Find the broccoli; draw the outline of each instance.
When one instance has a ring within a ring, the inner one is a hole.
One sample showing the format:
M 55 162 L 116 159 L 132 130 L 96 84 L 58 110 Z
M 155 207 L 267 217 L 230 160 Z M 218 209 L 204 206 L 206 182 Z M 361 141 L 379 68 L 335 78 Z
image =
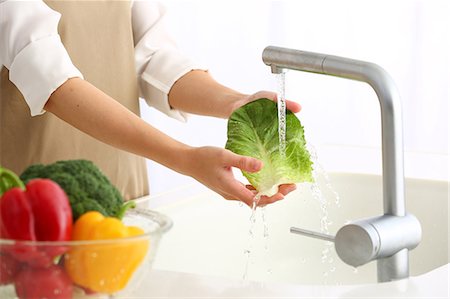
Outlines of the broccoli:
M 124 212 L 124 199 L 116 188 L 103 173 L 99 170 L 95 164 L 87 160 L 63 160 L 48 165 L 36 164 L 29 167 L 21 174 L 20 178 L 25 184 L 32 179 L 37 178 L 48 178 L 58 183 L 68 196 L 72 211 L 74 221 L 83 214 L 88 211 L 96 210 L 106 216 L 116 217 L 120 218 Z

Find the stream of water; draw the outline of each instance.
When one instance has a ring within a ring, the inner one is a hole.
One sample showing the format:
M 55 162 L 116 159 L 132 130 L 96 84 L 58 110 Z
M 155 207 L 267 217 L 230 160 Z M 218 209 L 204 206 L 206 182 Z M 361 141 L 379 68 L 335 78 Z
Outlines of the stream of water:
M 283 72 L 278 75 L 278 90 L 277 99 L 278 119 L 278 123 L 279 143 L 279 150 L 281 155 L 285 157 L 286 141 L 286 111 L 285 88 L 285 73 Z
M 310 185 L 310 189 L 312 196 L 320 205 L 321 210 L 320 221 L 320 229 L 322 233 L 329 234 L 329 226 L 333 223 L 329 220 L 328 209 L 328 205 L 330 202 L 324 195 L 318 183 L 319 178 L 325 181 L 326 190 L 331 192 L 335 204 L 340 207 L 340 199 L 339 195 L 333 188 L 327 173 L 320 164 L 314 147 L 310 146 L 308 147 L 314 167 L 313 175 L 315 182 Z M 285 156 L 286 144 L 286 111 L 285 88 L 285 73 L 277 74 L 278 86 L 277 102 L 278 118 L 279 147 L 280 155 Z M 252 211 L 250 219 L 249 238 L 248 245 L 244 252 L 246 260 L 243 278 L 245 281 L 247 279 L 251 253 L 253 249 L 254 233 L 256 218 L 256 212 L 260 196 L 256 195 L 253 202 Z M 321 253 L 321 262 L 330 264 L 329 270 L 323 273 L 325 280 L 328 275 L 336 270 L 333 264 L 334 260 L 329 255 L 333 245 L 331 242 L 325 242 L 324 248 Z M 261 213 L 263 228 L 264 248 L 267 262 L 269 259 L 269 229 L 266 218 L 265 208 L 261 208 Z M 269 265 L 266 273 L 271 274 L 272 270 Z M 306 262 L 305 258 L 301 259 Z

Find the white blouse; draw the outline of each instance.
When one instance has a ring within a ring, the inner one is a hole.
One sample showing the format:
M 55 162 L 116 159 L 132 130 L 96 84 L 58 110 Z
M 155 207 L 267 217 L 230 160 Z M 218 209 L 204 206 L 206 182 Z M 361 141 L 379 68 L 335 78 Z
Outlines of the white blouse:
M 58 34 L 57 29 L 61 15 L 51 9 L 41 0 L 24 1 L 10 0 L 0 0 L 0 66 L 5 66 L 9 71 L 10 81 L 14 83 L 23 95 L 30 109 L 32 116 L 44 113 L 43 107 L 53 91 L 70 78 L 77 77 L 83 78 L 82 74 L 73 64 Z M 192 70 L 198 68 L 193 62 L 179 52 L 175 44 L 165 30 L 164 24 L 165 9 L 160 3 L 153 1 L 140 1 L 131 2 L 132 23 L 135 46 L 135 62 L 139 83 L 140 95 L 151 106 L 174 118 L 185 121 L 187 116 L 182 112 L 171 108 L 168 101 L 168 94 L 172 85 L 182 76 Z

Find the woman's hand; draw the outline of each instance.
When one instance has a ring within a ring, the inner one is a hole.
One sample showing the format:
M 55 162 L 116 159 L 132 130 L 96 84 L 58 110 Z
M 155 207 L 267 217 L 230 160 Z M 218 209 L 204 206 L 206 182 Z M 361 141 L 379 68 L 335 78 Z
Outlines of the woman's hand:
M 252 186 L 246 186 L 234 178 L 232 167 L 238 168 L 247 172 L 256 172 L 262 169 L 263 165 L 262 162 L 254 158 L 238 155 L 228 150 L 216 147 L 201 147 L 197 148 L 193 148 L 190 156 L 192 164 L 188 167 L 189 171 L 186 173 L 201 183 L 222 196 L 226 199 L 233 200 L 240 200 L 252 208 L 254 199 L 257 192 Z M 277 201 L 283 199 L 285 195 L 292 191 L 296 188 L 295 184 L 280 185 L 278 193 L 270 197 L 262 196 L 257 203 L 258 206 L 263 206 Z

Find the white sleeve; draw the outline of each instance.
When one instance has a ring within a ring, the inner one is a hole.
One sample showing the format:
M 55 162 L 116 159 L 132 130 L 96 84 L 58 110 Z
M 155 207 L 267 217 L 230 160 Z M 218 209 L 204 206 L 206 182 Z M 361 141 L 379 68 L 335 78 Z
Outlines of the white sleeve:
M 24 97 L 30 109 L 32 116 L 44 113 L 43 107 L 52 93 L 69 78 L 83 76 L 73 64 L 59 37 L 57 30 L 60 14 L 52 10 L 41 0 L 25 1 L 2 0 L 0 4 L 0 67 L 5 66 L 9 71 L 9 80 L 15 84 Z
M 190 71 L 196 69 L 204 69 L 195 64 L 178 50 L 175 44 L 166 31 L 164 27 L 164 23 L 165 9 L 161 4 L 155 1 L 134 1 L 132 8 L 132 21 L 135 46 L 135 61 L 140 90 L 140 96 L 145 99 L 148 104 L 171 117 L 183 121 L 187 121 L 187 114 L 181 111 L 171 108 L 168 100 L 168 94 L 173 84 L 181 77 Z

